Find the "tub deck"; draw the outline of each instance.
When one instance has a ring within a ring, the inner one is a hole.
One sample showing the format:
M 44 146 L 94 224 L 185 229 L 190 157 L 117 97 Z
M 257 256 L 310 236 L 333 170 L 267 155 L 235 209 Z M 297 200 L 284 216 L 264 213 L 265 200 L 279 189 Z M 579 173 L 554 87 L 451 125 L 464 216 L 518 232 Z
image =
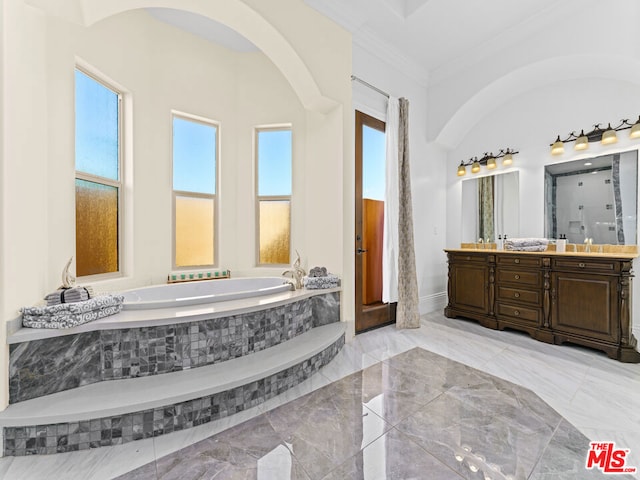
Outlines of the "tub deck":
M 21 318 L 13 319 L 7 323 L 7 344 L 13 344 L 86 332 L 168 325 L 224 317 L 233 314 L 243 314 L 276 307 L 307 298 L 328 293 L 341 292 L 341 287 L 329 289 L 288 291 L 262 297 L 256 297 L 186 306 L 141 310 L 124 310 L 118 314 L 68 329 L 36 329 L 22 327 Z

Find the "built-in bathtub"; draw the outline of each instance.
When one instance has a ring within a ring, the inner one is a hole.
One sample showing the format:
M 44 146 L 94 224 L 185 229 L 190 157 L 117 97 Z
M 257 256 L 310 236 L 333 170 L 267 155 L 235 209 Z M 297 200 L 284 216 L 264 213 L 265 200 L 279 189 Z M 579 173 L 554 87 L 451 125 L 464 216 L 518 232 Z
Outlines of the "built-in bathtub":
M 344 327 L 340 320 L 340 288 L 323 290 L 290 290 L 270 295 L 166 308 L 129 309 L 118 314 L 68 329 L 61 330 L 22 328 L 9 335 L 10 353 L 9 407 L 0 416 L 5 456 L 65 452 L 118 444 L 149 438 L 213 421 L 253 407 L 304 381 L 333 359 L 344 345 Z
M 123 310 L 146 309 L 167 308 L 218 302 L 270 295 L 287 291 L 292 289 L 292 285 L 280 277 L 262 277 L 252 278 L 219 279 L 151 286 L 133 289 L 123 292 L 124 300 Z

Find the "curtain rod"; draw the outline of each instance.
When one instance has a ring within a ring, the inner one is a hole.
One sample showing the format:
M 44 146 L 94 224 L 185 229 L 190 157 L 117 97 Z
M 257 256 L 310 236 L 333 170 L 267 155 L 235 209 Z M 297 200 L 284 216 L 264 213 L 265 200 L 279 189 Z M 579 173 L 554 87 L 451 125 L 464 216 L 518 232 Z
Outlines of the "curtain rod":
M 378 88 L 365 81 L 354 75 L 351 75 L 351 79 L 352 81 L 356 81 L 362 84 L 379 93 L 387 98 L 391 97 L 390 96 L 389 94 Z

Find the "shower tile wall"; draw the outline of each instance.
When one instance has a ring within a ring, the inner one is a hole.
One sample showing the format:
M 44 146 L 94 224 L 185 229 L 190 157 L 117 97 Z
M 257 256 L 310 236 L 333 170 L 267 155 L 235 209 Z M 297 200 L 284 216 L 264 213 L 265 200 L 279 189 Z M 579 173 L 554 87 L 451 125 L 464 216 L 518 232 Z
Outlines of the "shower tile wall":
M 556 180 L 556 204 L 566 206 L 556 211 L 557 229 L 557 234 L 566 234 L 569 243 L 582 243 L 586 237 L 595 238 L 597 243 L 617 244 L 615 208 L 613 195 L 611 187 L 611 169 L 601 171 L 576 175 L 558 176 Z
M 313 327 L 339 321 L 340 301 L 338 292 L 315 296 L 268 310 L 201 321 L 150 327 L 83 333 L 10 345 L 10 404 L 104 380 L 128 378 L 166 373 L 221 362 L 268 348 L 306 332 Z

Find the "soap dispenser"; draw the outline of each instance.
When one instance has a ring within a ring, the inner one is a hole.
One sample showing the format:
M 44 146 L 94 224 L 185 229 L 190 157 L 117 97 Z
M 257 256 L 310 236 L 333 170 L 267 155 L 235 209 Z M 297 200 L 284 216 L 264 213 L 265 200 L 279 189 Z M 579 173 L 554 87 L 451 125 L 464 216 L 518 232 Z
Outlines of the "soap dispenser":
M 566 238 L 565 234 L 560 234 L 560 236 L 556 241 L 556 251 L 562 253 L 566 252 Z
M 504 249 L 504 245 L 501 233 L 500 235 L 498 235 L 497 245 L 496 246 L 497 250 L 502 250 Z

